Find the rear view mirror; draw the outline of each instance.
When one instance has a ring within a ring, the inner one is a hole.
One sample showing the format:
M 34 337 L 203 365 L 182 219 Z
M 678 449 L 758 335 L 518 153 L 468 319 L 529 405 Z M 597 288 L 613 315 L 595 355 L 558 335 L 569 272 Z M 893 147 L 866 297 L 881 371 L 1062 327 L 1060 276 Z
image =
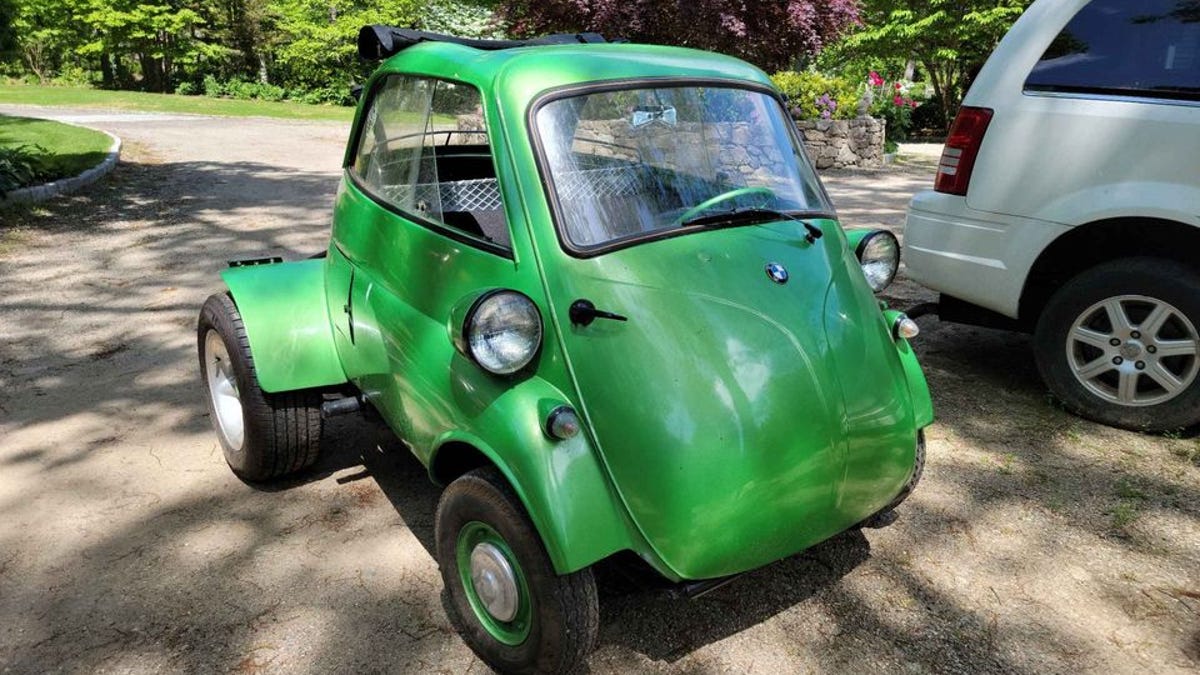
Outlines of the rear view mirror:
M 630 120 L 631 127 L 638 128 L 644 126 L 653 122 L 658 121 L 671 126 L 675 126 L 677 122 L 677 113 L 676 108 L 672 106 L 656 105 L 639 105 L 634 108 Z

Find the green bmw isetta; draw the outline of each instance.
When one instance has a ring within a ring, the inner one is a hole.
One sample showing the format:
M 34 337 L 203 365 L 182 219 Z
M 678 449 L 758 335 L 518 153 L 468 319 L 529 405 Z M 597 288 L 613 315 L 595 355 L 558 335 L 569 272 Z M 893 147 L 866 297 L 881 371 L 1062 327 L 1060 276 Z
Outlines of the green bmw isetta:
M 198 324 L 199 361 L 211 417 L 229 466 L 243 479 L 259 482 L 304 469 L 318 458 L 323 418 L 371 405 L 445 489 L 436 514 L 436 546 L 448 615 L 469 646 L 489 665 L 502 672 L 566 672 L 583 661 L 598 633 L 598 601 L 591 565 L 620 552 L 633 552 L 670 582 L 712 584 L 794 554 L 847 529 L 890 515 L 919 480 L 924 459 L 923 429 L 934 419 L 927 385 L 909 343 L 917 326 L 873 296 L 893 279 L 900 258 L 895 238 L 885 231 L 843 231 L 779 94 L 760 70 L 733 58 L 678 48 L 606 43 L 597 35 L 553 36 L 527 42 L 474 41 L 377 26 L 364 28 L 359 50 L 384 61 L 365 86 L 348 144 L 327 252 L 303 261 L 269 259 L 234 262 L 222 275 L 229 290 L 206 300 Z

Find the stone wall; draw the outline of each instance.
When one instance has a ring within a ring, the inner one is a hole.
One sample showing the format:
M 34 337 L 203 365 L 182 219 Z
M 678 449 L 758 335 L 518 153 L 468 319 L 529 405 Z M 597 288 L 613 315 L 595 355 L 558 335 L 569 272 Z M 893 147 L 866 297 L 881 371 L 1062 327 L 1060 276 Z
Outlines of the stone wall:
M 585 120 L 580 122 L 574 148 L 577 152 L 618 158 L 635 161 L 648 155 L 654 165 L 665 169 L 690 168 L 701 166 L 713 166 L 719 174 L 753 176 L 761 181 L 786 172 L 782 151 L 770 138 L 755 135 L 750 124 L 739 122 L 701 124 L 681 122 L 669 134 L 653 128 L 634 129 L 624 120 Z M 722 153 L 712 154 L 713 148 L 722 148 Z
M 704 163 L 715 160 L 720 172 L 765 175 L 781 171 L 782 153 L 768 138 L 754 136 L 749 123 L 733 122 L 701 125 L 681 122 L 673 134 L 665 135 L 635 129 L 623 120 L 585 120 L 580 122 L 575 150 L 583 153 L 637 160 L 639 151 L 660 152 L 668 169 L 672 161 Z M 796 124 L 802 134 L 808 155 L 819 169 L 876 168 L 883 164 L 885 121 L 865 116 L 849 120 L 797 120 Z M 482 129 L 481 115 L 460 115 L 457 121 L 458 130 Z M 718 158 L 692 158 L 689 153 L 704 153 L 710 147 L 722 147 L 727 150 Z M 450 144 L 487 142 L 483 136 L 460 134 Z M 667 147 L 655 148 L 653 142 L 670 143 Z
M 885 125 L 885 120 L 868 117 L 861 117 L 850 120 L 797 120 L 796 124 L 803 135 L 808 154 L 818 169 L 841 168 L 877 168 L 883 164 Z

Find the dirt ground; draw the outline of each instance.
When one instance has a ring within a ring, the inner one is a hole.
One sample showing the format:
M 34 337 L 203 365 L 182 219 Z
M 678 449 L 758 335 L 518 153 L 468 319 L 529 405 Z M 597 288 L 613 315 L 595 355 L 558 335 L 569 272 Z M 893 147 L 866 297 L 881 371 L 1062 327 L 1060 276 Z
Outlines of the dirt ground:
M 197 373 L 194 326 L 199 304 L 219 286 L 218 272 L 230 258 L 264 255 L 303 256 L 323 249 L 346 129 L 342 124 L 8 109 L 11 113 L 60 115 L 116 133 L 126 141 L 123 164 L 89 192 L 26 212 L 0 212 L 0 672 L 485 672 L 444 617 L 432 548 L 433 512 L 438 494 L 417 462 L 385 432 L 343 417 L 329 432 L 330 451 L 316 472 L 270 487 L 243 485 L 226 469 L 203 407 Z M 1193 436 L 1151 437 L 1104 428 L 1063 413 L 1040 385 L 1025 337 L 925 320 L 916 343 L 936 399 L 924 482 L 891 528 L 844 534 L 801 555 L 756 571 L 697 601 L 617 581 L 603 583 L 601 643 L 589 663 L 591 672 L 943 672 L 954 673 L 1195 672 L 1200 666 L 1200 442 Z M 824 176 L 846 224 L 900 228 L 908 196 L 932 182 L 928 156 L 879 172 Z M 933 297 L 902 279 L 888 294 L 903 307 Z

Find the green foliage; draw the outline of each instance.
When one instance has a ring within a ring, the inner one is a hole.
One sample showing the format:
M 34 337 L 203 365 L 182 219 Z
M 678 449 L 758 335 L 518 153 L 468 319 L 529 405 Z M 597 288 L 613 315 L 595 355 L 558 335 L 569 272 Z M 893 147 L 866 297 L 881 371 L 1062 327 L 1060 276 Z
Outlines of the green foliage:
M 202 89 L 205 96 L 214 97 L 220 97 L 225 94 L 224 85 L 218 80 L 216 76 L 210 74 L 203 77 Z
M 356 58 L 356 36 L 362 25 L 374 23 L 409 26 L 467 35 L 488 35 L 495 32 L 491 1 L 426 0 L 0 0 L 0 74 L 30 75 L 38 82 L 94 83 L 110 89 L 134 89 L 155 92 L 177 91 L 243 99 L 279 100 L 284 97 L 303 101 L 349 103 L 348 87 L 365 79 L 373 66 Z
M 41 158 L 46 154 L 45 149 L 39 146 L 26 144 L 13 147 L 6 147 L 0 146 L 0 195 L 41 181 L 42 177 L 46 172 Z
M 857 115 L 858 104 L 861 97 L 859 85 L 846 78 L 826 76 L 812 71 L 799 72 L 791 71 L 782 71 L 771 76 L 772 80 L 788 100 L 794 114 L 799 110 L 798 118 L 805 119 L 851 119 Z
M 110 140 L 105 134 L 93 130 L 46 120 L 6 116 L 0 116 L 0 192 L 45 182 L 77 174 L 99 163 L 106 155 Z
M 355 112 L 349 107 L 323 105 L 306 105 L 295 102 L 296 95 L 289 101 L 274 102 L 262 101 L 245 101 L 222 97 L 179 96 L 130 91 L 103 90 L 87 87 L 47 86 L 33 86 L 0 83 L 0 104 L 15 104 L 96 108 L 112 110 L 150 111 L 172 113 L 188 113 L 237 117 L 246 116 L 294 119 L 328 120 L 348 122 Z M 4 134 L 0 130 L 0 144 L 4 139 Z M 0 127 L 5 118 L 0 115 Z
M 861 28 L 847 37 L 826 56 L 833 61 L 850 54 L 857 59 L 874 58 L 895 65 L 909 62 L 921 68 L 933 87 L 945 119 L 952 119 L 973 75 L 983 63 L 999 41 L 1032 0 L 862 0 L 860 6 Z
M 426 4 L 420 23 L 422 29 L 434 32 L 469 37 L 479 37 L 490 38 L 503 36 L 498 25 L 491 2 L 472 3 L 449 0 L 436 0 Z

